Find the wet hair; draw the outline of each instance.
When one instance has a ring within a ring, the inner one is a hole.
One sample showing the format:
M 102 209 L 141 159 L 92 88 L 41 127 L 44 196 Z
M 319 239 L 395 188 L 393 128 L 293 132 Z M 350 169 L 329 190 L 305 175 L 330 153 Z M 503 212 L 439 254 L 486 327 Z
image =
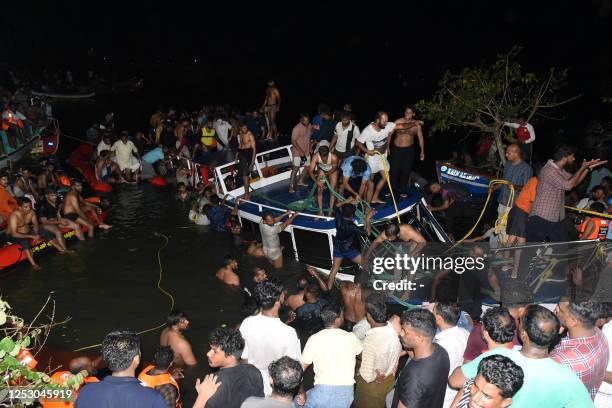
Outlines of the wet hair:
M 223 264 L 227 267 L 228 266 L 233 262 L 236 261 L 235 257 L 231 255 L 226 255 L 224 258 Z
M 351 167 L 353 171 L 359 174 L 363 174 L 367 169 L 367 164 L 365 160 L 355 159 L 351 162 Z
M 264 211 L 262 214 L 262 219 L 264 220 L 268 217 L 274 218 L 273 212 L 271 211 Z
M 565 144 L 560 144 L 556 146 L 555 147 L 553 153 L 553 160 L 558 161 L 566 157 L 577 154 L 576 153 L 576 149 L 572 146 Z
M 320 317 L 323 323 L 326 328 L 334 326 L 335 322 L 340 316 L 342 312 L 341 306 L 336 303 L 330 303 L 322 308 L 320 313 Z
M 394 222 L 393 222 L 386 225 L 385 224 L 384 230 L 385 234 L 387 237 L 392 236 L 398 236 L 400 232 L 400 228 L 398 224 Z
M 22 196 L 24 197 L 17 197 L 16 199 L 19 206 L 22 206 L 27 203 L 32 204 L 32 202 L 28 197 Z
M 234 356 L 238 362 L 241 358 L 242 352 L 245 346 L 245 342 L 239 330 L 235 328 L 225 327 L 219 327 L 214 329 L 210 335 L 209 340 L 210 346 L 218 347 L 225 353 L 226 357 Z
M 589 210 L 592 211 L 600 213 L 605 213 L 606 208 L 603 203 L 597 202 L 595 202 L 590 205 Z
M 433 338 L 436 332 L 436 328 L 435 318 L 433 314 L 429 310 L 425 309 L 414 309 L 412 310 L 408 310 L 403 313 L 401 317 L 401 324 L 404 325 L 408 324 L 419 332 L 423 335 L 429 338 Z
M 315 298 L 319 298 L 321 294 L 321 290 L 318 285 L 311 285 L 313 286 L 309 286 L 306 291 L 306 294 L 311 296 Z
M 367 288 L 369 285 L 370 281 L 370 277 L 369 273 L 364 270 L 358 270 L 358 271 L 355 276 L 354 283 L 358 285 L 362 288 Z
M 522 327 L 525 331 L 531 343 L 539 348 L 546 349 L 548 348 L 557 341 L 560 325 L 559 321 L 555 314 L 542 306 L 533 304 L 527 306 L 523 315 L 521 318 Z M 550 331 L 546 331 L 540 327 L 547 323 L 552 323 L 552 327 Z
M 124 371 L 130 367 L 135 357 L 140 354 L 140 339 L 137 333 L 129 329 L 124 330 L 119 330 L 108 333 L 103 340 L 101 347 L 102 356 L 110 370 L 114 372 Z
M 171 327 L 177 324 L 182 320 L 187 318 L 187 315 L 183 312 L 179 310 L 175 309 L 168 314 L 168 315 L 166 319 L 166 327 Z
M 417 115 L 417 111 L 415 106 L 410 104 L 408 104 L 404 106 L 404 112 L 408 109 L 409 109 L 413 112 L 415 116 Z
M 157 369 L 168 369 L 172 362 L 174 358 L 174 354 L 170 346 L 161 346 L 155 351 L 153 361 Z
M 482 359 L 478 366 L 478 374 L 482 375 L 487 382 L 499 388 L 501 394 L 504 399 L 513 397 L 519 390 L 523 384 L 524 377 L 524 373 L 521 367 L 516 364 L 509 358 L 502 355 L 492 355 Z
M 305 277 L 300 277 L 297 282 L 296 286 L 298 290 L 302 290 L 306 288 L 307 287 L 309 283 L 307 278 Z
M 352 204 L 346 204 L 341 207 L 342 216 L 345 218 L 351 218 L 354 216 L 355 210 L 355 206 Z
M 501 307 L 493 307 L 485 312 L 482 318 L 483 327 L 491 339 L 497 343 L 502 344 L 508 343 L 513 341 L 516 330 L 516 324 L 513 317 L 510 314 L 507 308 L 499 306 Z
M 328 146 L 320 146 L 318 150 L 319 154 L 324 156 L 329 154 L 330 150 Z
M 365 304 L 367 313 L 369 313 L 373 320 L 378 323 L 382 323 L 386 322 L 387 318 L 387 306 L 384 295 L 375 292 L 370 295 L 366 300 Z
M 278 395 L 284 397 L 293 397 L 296 395 L 302 380 L 303 372 L 303 368 L 300 362 L 287 356 L 284 356 L 277 360 L 276 360 L 269 364 L 268 371 L 273 383 L 272 387 L 274 392 Z
M 437 302 L 435 309 L 435 314 L 439 315 L 446 324 L 453 325 L 457 325 L 461 312 L 460 308 L 458 304 L 454 302 Z
M 584 328 L 589 329 L 594 327 L 598 316 L 594 302 L 590 301 L 583 301 L 581 302 L 569 302 L 569 310 L 573 316 L 575 318 L 580 321 L 580 322 Z
M 270 279 L 256 284 L 254 290 L 254 296 L 257 303 L 261 306 L 264 311 L 270 309 L 274 307 L 275 303 L 279 301 L 284 288 L 283 284 L 279 280 L 275 279 Z

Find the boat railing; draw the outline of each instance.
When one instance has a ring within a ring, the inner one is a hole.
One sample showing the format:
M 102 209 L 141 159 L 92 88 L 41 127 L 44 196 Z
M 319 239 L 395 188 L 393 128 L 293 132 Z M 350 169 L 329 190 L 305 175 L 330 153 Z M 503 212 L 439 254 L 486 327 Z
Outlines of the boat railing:
M 250 200 L 240 199 L 240 203 L 246 203 L 251 204 L 258 207 L 258 212 L 262 212 L 264 208 L 276 211 L 283 213 L 287 211 L 286 207 L 285 209 L 265 204 L 256 202 Z M 321 220 L 330 221 L 335 219 L 333 217 L 323 216 L 301 212 L 299 212 L 299 215 L 302 216 L 316 219 Z M 239 199 L 236 196 L 235 199 Z M 227 193 L 230 194 L 232 193 Z

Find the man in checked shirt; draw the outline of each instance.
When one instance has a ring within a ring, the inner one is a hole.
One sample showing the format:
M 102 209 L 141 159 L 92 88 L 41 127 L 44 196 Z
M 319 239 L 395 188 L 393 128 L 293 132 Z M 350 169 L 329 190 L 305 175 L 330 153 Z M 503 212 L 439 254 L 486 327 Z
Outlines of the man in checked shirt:
M 577 172 L 572 175 L 564 169 L 575 162 L 575 148 L 562 144 L 554 148 L 553 159 L 548 161 L 539 174 L 536 194 L 527 223 L 526 232 L 527 242 L 563 242 L 569 240 L 568 231 L 563 222 L 565 217 L 564 207 L 565 201 L 565 192 L 571 190 L 580 184 L 591 170 L 607 162 L 602 160 L 596 159 L 588 161 L 584 160 Z
M 560 323 L 567 332 L 567 336 L 557 345 L 550 355 L 552 359 L 566 366 L 576 373 L 589 392 L 593 400 L 603 381 L 609 356 L 609 349 L 607 341 L 601 330 L 597 328 L 595 324 L 598 316 L 595 309 L 595 304 L 591 301 L 574 302 L 562 299 L 558 304 L 555 311 Z

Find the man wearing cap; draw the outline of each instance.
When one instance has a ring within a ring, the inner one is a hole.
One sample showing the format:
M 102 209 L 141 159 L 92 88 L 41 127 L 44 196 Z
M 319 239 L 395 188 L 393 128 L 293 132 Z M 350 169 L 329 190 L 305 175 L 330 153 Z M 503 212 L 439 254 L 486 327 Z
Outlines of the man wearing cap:
M 319 144 L 313 155 L 308 171 L 311 178 L 317 185 L 317 198 L 319 209 L 319 215 L 323 216 L 323 192 L 326 188 L 325 178 L 327 179 L 331 188 L 335 190 L 338 177 L 338 159 L 336 155 L 330 152 L 330 142 L 326 140 L 322 140 Z M 333 192 L 330 192 L 329 209 L 329 216 L 333 212 L 335 197 Z

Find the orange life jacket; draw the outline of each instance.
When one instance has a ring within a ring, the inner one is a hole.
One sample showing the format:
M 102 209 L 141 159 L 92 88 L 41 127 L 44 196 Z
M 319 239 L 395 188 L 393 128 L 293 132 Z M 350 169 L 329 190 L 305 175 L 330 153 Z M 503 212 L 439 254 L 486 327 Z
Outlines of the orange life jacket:
M 176 407 L 181 408 L 180 395 L 180 388 L 176 380 L 168 373 L 161 374 L 155 375 L 151 375 L 148 373 L 156 367 L 153 365 L 147 365 L 141 372 L 138 377 L 138 379 L 141 383 L 144 386 L 155 389 L 157 387 L 162 385 L 169 384 L 173 385 L 177 390 L 177 394 Z
M 528 140 L 530 139 L 531 135 L 529 131 L 525 125 L 524 125 L 517 128 L 517 137 L 519 141 L 523 143 Z
M 75 402 L 81 387 L 88 383 L 99 382 L 98 378 L 91 376 L 87 376 L 89 377 L 85 377 L 84 381 L 79 390 L 75 391 L 71 397 L 71 401 L 67 401 L 65 402 L 57 400 L 45 400 L 43 399 L 39 400 L 43 408 L 70 408 L 74 407 L 74 403 Z M 68 380 L 75 375 L 68 371 L 59 371 L 54 373 L 51 377 L 51 382 L 52 382 L 63 387 L 65 387 Z
M 584 232 L 588 224 L 591 220 L 595 222 L 595 227 L 592 233 L 588 237 L 582 236 L 581 239 L 586 239 L 590 240 L 594 239 L 605 240 L 608 232 L 609 226 L 609 220 L 601 218 L 593 217 L 588 217 L 580 224 L 579 231 L 582 235 Z
M 65 175 L 61 175 L 59 178 L 60 185 L 61 184 L 69 187 L 71 183 L 69 177 Z

